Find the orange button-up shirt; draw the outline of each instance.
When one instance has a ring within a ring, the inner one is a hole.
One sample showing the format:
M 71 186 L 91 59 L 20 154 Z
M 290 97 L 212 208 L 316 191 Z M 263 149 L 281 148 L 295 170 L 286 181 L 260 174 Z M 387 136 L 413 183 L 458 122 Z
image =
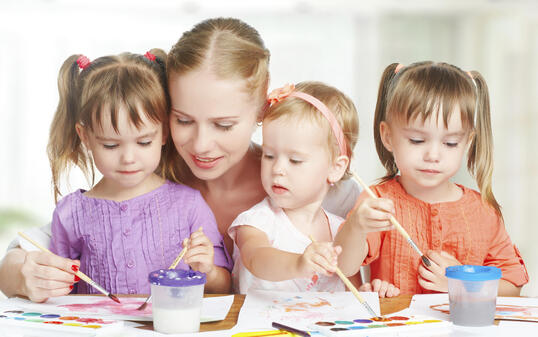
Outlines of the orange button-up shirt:
M 407 193 L 399 182 L 397 177 L 384 183 L 370 187 L 380 197 L 393 200 L 395 207 L 395 217 L 424 254 L 427 250 L 444 251 L 452 254 L 461 264 L 494 266 L 502 269 L 502 278 L 518 286 L 526 284 L 529 280 L 526 268 L 517 248 L 512 244 L 502 220 L 494 210 L 482 201 L 480 193 L 466 187 L 458 185 L 463 191 L 463 195 L 458 201 L 430 204 L 415 198 Z M 369 233 L 367 237 L 369 248 L 364 264 L 371 264 L 371 279 L 377 278 L 393 283 L 405 294 L 426 293 L 432 292 L 422 288 L 418 282 L 418 269 L 420 262 L 420 257 L 397 230 Z M 359 198 L 359 202 L 368 196 L 364 191 Z

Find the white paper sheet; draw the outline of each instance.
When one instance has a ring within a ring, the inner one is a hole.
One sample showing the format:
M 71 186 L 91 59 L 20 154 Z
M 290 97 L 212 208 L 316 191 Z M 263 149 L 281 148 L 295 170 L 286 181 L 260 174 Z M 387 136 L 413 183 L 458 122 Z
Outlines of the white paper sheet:
M 496 319 L 523 319 L 538 322 L 538 298 L 510 297 L 497 297 L 497 304 Z M 436 294 L 414 295 L 410 305 L 410 311 L 414 314 L 426 314 L 440 319 L 449 320 L 449 303 L 448 294 Z
M 272 330 L 271 322 L 279 322 L 303 330 L 308 330 L 308 326 L 316 321 L 329 320 L 367 318 L 371 316 L 351 292 L 304 292 L 300 293 L 292 292 L 281 292 L 257 290 L 248 292 L 240 313 L 236 328 L 243 331 L 262 329 Z M 377 314 L 380 315 L 380 310 L 378 294 L 374 292 L 360 292 L 363 297 Z
M 25 299 L 17 298 L 11 298 L 0 302 L 0 306 L 3 308 L 11 306 L 24 308 L 41 312 L 90 316 L 101 318 L 120 320 L 152 321 L 151 303 L 142 311 L 135 310 L 143 303 L 144 298 L 140 298 L 128 297 L 120 298 L 121 304 L 118 304 L 105 297 L 97 296 L 60 296 L 62 297 L 51 298 L 44 303 L 35 303 Z M 233 295 L 228 296 L 206 297 L 203 300 L 203 305 L 201 315 L 201 322 L 208 322 L 224 320 L 232 304 L 234 299 Z

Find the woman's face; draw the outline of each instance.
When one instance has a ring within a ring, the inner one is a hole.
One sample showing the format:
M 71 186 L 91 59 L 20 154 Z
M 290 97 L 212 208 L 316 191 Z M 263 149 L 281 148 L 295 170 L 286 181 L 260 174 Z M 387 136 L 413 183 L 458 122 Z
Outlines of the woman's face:
M 191 71 L 181 75 L 171 75 L 169 82 L 169 87 L 171 98 L 170 131 L 176 148 L 196 177 L 202 180 L 210 180 L 217 179 L 240 161 L 245 155 L 250 145 L 252 134 L 255 130 L 257 117 L 260 107 L 260 103 L 246 92 L 244 80 L 225 80 L 219 79 L 207 69 Z

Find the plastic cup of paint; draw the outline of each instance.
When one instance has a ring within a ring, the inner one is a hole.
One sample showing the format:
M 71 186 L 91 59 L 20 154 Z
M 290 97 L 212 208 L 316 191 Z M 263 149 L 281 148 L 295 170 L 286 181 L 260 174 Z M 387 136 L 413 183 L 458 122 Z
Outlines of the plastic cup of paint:
M 499 280 L 502 274 L 499 268 L 487 266 L 463 265 L 447 267 L 445 273 L 448 279 L 448 289 L 450 312 L 450 319 L 455 325 L 466 326 L 485 326 L 492 325 L 494 321 Z
M 161 269 L 150 273 L 148 278 L 151 285 L 153 324 L 155 331 L 163 333 L 187 333 L 198 332 L 200 327 L 200 319 L 206 275 L 204 273 L 187 270 L 171 269 Z

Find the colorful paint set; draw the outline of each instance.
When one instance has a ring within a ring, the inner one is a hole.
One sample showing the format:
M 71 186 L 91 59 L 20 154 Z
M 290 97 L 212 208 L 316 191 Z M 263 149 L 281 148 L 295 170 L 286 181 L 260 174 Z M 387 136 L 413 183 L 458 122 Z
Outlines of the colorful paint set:
M 389 335 L 393 336 L 398 333 L 405 333 L 419 331 L 434 331 L 438 332 L 451 327 L 453 323 L 422 315 L 398 316 L 389 316 L 367 319 L 342 320 L 330 321 L 320 321 L 315 323 L 310 326 L 311 330 L 318 331 L 324 335 L 332 337 L 384 335 Z
M 77 332 L 99 331 L 116 329 L 123 327 L 123 322 L 114 320 L 105 320 L 98 318 L 75 316 L 36 312 L 35 311 L 15 310 L 12 309 L 8 310 L 0 310 L 0 325 L 13 325 L 21 327 L 34 328 L 52 330 L 59 330 Z

